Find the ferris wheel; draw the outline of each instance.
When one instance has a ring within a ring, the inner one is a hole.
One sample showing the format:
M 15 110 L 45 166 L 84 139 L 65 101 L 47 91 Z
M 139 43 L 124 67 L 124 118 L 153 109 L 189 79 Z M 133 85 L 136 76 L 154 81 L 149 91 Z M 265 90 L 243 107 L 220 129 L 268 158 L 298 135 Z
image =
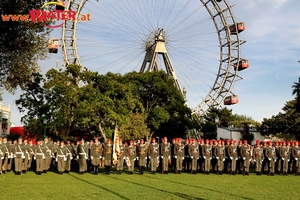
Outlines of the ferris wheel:
M 103 0 L 99 1 L 93 0 L 70 0 L 65 3 L 65 9 L 76 11 L 80 21 L 66 21 L 62 28 L 62 52 L 65 65 L 78 64 L 103 74 L 110 71 L 116 73 L 124 73 L 132 71 L 138 71 L 142 72 L 160 70 L 165 70 L 176 86 L 182 93 L 186 99 L 188 105 L 192 108 L 192 112 L 201 115 L 205 113 L 208 108 L 234 104 L 238 102 L 237 96 L 232 91 L 234 85 L 237 80 L 242 79 L 239 72 L 249 67 L 248 60 L 241 58 L 240 47 L 246 41 L 240 38 L 240 34 L 245 28 L 244 23 L 235 19 L 231 5 L 225 0 L 149 0 L 145 1 L 137 0 Z M 86 20 L 86 15 L 90 15 L 90 20 Z

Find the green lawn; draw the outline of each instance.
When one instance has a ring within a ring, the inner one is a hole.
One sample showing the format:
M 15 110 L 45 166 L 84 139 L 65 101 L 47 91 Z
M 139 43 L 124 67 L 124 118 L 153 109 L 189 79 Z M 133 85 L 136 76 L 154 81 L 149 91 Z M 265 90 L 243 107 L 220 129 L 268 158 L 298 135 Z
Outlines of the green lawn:
M 114 200 L 119 199 L 183 199 L 271 199 L 299 199 L 299 188 L 300 178 L 292 175 L 286 176 L 274 175 L 276 176 L 265 176 L 267 175 L 257 176 L 252 173 L 248 176 L 237 175 L 235 176 L 210 174 L 210 175 L 199 174 L 195 175 L 187 174 L 158 174 L 154 175 L 147 172 L 143 175 L 138 175 L 136 171 L 134 175 L 128 175 L 125 173 L 118 175 L 113 172 L 111 175 L 105 175 L 102 168 L 101 174 L 95 175 L 87 173 L 83 175 L 74 172 L 62 175 L 52 172 L 38 176 L 33 172 L 28 172 L 19 176 L 16 175 L 12 172 L 0 175 L 0 199 L 15 199 L 34 199 L 38 200 L 45 199 L 71 199 L 75 200 L 80 199 L 110 199 Z

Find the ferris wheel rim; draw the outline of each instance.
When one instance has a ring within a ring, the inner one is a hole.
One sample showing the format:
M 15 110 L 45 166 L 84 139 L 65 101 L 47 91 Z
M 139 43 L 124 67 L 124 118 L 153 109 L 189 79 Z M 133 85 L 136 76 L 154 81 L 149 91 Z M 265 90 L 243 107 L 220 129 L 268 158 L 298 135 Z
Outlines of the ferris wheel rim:
M 238 74 L 238 69 L 233 67 L 240 59 L 240 46 L 245 42 L 240 39 L 239 33 L 231 36 L 229 26 L 236 24 L 236 20 L 230 5 L 226 0 L 200 0 L 200 1 L 206 9 L 210 16 L 215 26 L 218 35 L 220 48 L 220 61 L 217 76 L 209 92 L 195 108 L 192 108 L 192 113 L 201 114 L 199 115 L 205 114 L 209 107 L 220 107 L 226 97 L 230 94 L 233 86 L 236 80 L 241 78 Z M 62 49 L 65 65 L 74 64 L 81 65 L 80 57 L 77 48 L 76 39 L 77 21 L 66 21 L 63 26 L 62 31 Z M 69 10 L 74 10 L 79 14 L 87 1 L 88 0 L 75 0 L 69 1 L 66 7 Z

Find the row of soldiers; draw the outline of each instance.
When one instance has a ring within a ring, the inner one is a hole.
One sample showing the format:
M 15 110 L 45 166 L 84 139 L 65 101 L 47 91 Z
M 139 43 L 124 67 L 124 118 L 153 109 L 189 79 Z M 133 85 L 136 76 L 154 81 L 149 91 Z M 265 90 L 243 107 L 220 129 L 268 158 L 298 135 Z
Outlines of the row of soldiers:
M 258 176 L 263 172 L 274 175 L 276 170 L 286 176 L 288 172 L 295 172 L 295 175 L 299 175 L 300 165 L 300 149 L 297 142 L 286 142 L 270 143 L 256 141 L 256 145 L 250 146 L 246 140 L 237 142 L 234 140 L 205 140 L 187 139 L 183 142 L 181 138 L 175 138 L 170 143 L 165 136 L 159 145 L 154 137 L 149 144 L 142 139 L 135 143 L 132 139 L 126 144 L 119 137 L 118 148 L 113 148 L 112 140 L 108 139 L 106 143 L 100 143 L 98 137 L 88 143 L 83 139 L 72 145 L 71 141 L 54 143 L 47 138 L 39 140 L 37 146 L 30 141 L 20 139 L 14 143 L 8 142 L 6 138 L 0 138 L 0 173 L 5 173 L 12 169 L 12 163 L 14 163 L 14 169 L 16 174 L 24 173 L 31 168 L 34 160 L 37 174 L 45 173 L 50 170 L 51 165 L 56 164 L 57 169 L 60 174 L 74 170 L 76 165 L 80 174 L 83 174 L 89 170 L 94 174 L 98 174 L 99 166 L 104 165 L 106 174 L 110 174 L 112 164 L 116 166 L 116 172 L 120 175 L 126 164 L 129 174 L 133 174 L 134 169 L 137 164 L 140 174 L 144 173 L 145 167 L 150 168 L 152 174 L 155 174 L 158 168 L 163 175 L 168 173 L 170 167 L 172 172 L 179 173 L 183 171 L 193 173 L 201 172 L 208 174 L 212 171 L 220 175 L 225 172 L 234 175 L 238 172 L 248 176 L 250 165 L 254 166 Z M 112 155 L 116 153 L 116 158 Z

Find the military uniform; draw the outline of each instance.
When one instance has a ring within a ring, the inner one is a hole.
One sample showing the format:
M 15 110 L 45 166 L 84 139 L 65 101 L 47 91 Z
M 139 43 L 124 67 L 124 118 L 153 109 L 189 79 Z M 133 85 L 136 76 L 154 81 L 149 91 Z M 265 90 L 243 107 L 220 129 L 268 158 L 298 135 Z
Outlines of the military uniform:
M 288 173 L 288 164 L 290 160 L 290 152 L 291 154 L 290 142 L 286 143 L 287 142 L 283 142 L 282 147 L 280 149 L 280 157 L 282 161 L 282 173 L 283 175 L 287 175 Z
M 215 157 L 217 160 L 217 174 L 221 174 L 223 173 L 225 157 L 225 146 L 223 145 L 222 144 L 220 140 L 218 140 L 218 145 L 215 146 L 214 153 Z
M 104 162 L 105 170 L 105 174 L 109 175 L 110 173 L 111 164 L 112 160 L 113 149 L 113 145 L 111 143 L 111 139 L 107 139 L 107 143 L 104 145 L 103 154 Z
M 262 168 L 262 164 L 264 159 L 264 153 L 262 147 L 260 146 L 260 142 L 258 139 L 256 142 L 256 147 L 254 149 L 254 161 L 256 164 L 256 173 L 257 175 L 261 175 Z
M 185 171 L 188 172 L 190 171 L 190 167 L 191 161 L 189 154 L 189 147 L 190 143 L 189 139 L 186 139 L 185 142 L 184 155 L 185 157 L 183 163 Z
M 167 143 L 167 138 L 165 137 L 164 136 L 163 141 L 160 146 L 161 157 L 162 161 L 162 173 L 167 174 L 168 172 L 169 161 L 171 157 L 171 145 L 168 141 Z
M 68 139 L 66 146 L 67 150 L 67 154 L 66 156 L 67 160 L 65 164 L 65 170 L 67 173 L 71 171 L 71 166 L 73 158 L 74 153 L 73 146 L 72 146 L 70 141 Z
M 154 174 L 155 174 L 157 167 L 159 163 L 159 144 L 157 143 L 155 138 L 152 138 L 152 142 L 149 146 L 149 154 L 151 173 Z
M 294 142 L 295 146 L 294 144 L 293 154 L 295 165 L 295 175 L 298 176 L 300 175 L 300 149 L 298 145 L 298 141 L 296 141 Z
M 26 173 L 28 169 L 28 164 L 31 158 L 30 153 L 29 144 L 27 143 L 28 141 L 26 138 L 24 141 L 24 155 L 25 157 L 23 162 L 22 171 L 24 173 Z
M 269 142 L 269 144 L 266 148 L 266 150 L 265 154 L 267 158 L 268 161 L 267 161 L 269 169 L 269 175 L 272 175 L 273 176 L 275 172 L 275 168 L 276 156 L 276 152 L 275 147 L 272 146 L 272 142 Z
M 192 139 L 192 143 L 189 147 L 189 155 L 192 161 L 192 166 L 191 171 L 192 169 L 191 173 L 193 174 L 196 174 L 197 167 L 197 163 L 199 158 L 199 147 L 195 139 Z
M 50 142 L 48 138 L 45 138 L 44 141 L 44 147 L 43 147 L 45 150 L 45 159 L 43 159 L 44 163 L 44 171 L 45 173 L 50 170 L 50 169 L 52 158 L 54 154 L 53 149 L 53 145 L 51 141 Z
M 243 161 L 243 175 L 249 175 L 249 170 L 251 157 L 250 146 L 247 142 L 247 140 L 244 140 L 244 144 L 240 147 L 240 154 Z
M 236 165 L 238 158 L 238 154 L 237 149 L 236 142 L 235 140 L 231 140 L 231 143 L 229 147 L 228 148 L 228 152 L 229 158 L 231 162 L 230 164 L 231 166 L 230 173 L 231 175 L 235 175 L 236 173 Z
M 36 148 L 35 149 L 36 168 L 36 174 L 39 175 L 44 171 L 44 166 L 45 152 L 43 143 L 42 138 L 41 141 L 40 139 Z
M 15 171 L 16 175 L 21 175 L 22 169 L 23 159 L 25 159 L 24 150 L 24 144 L 22 143 L 22 139 L 18 139 L 18 143 L 15 145 L 14 150 L 14 157 Z
M 102 145 L 99 141 L 97 137 L 95 140 L 95 142 L 91 147 L 91 163 L 93 166 L 93 173 L 97 175 L 98 173 L 99 168 L 101 160 L 103 153 L 103 149 Z
M 130 144 L 126 149 L 126 162 L 128 169 L 129 174 L 131 174 L 132 175 L 134 170 L 134 166 L 135 162 L 134 162 L 136 159 L 136 146 L 133 145 L 133 141 L 131 140 L 130 139 Z
M 139 141 L 141 142 L 139 146 L 138 147 L 138 155 L 137 159 L 138 157 L 139 169 L 139 173 L 142 174 L 144 173 L 144 169 L 146 164 L 147 153 L 148 149 L 148 143 L 144 143 L 144 140 L 142 139 Z
M 177 144 L 174 149 L 175 152 L 174 152 L 176 160 L 176 173 L 179 173 L 180 174 L 182 170 L 183 166 L 184 154 L 185 145 L 181 143 L 181 139 L 179 137 L 177 143 Z
M 31 141 L 29 141 L 28 149 L 29 153 L 29 157 L 30 159 L 28 161 L 27 169 L 30 170 L 31 170 L 32 167 L 35 154 L 35 150 L 36 146 L 32 144 L 34 143 Z
M 63 141 L 61 142 L 59 147 L 57 147 L 56 156 L 57 165 L 58 173 L 62 175 L 65 170 L 65 166 L 67 159 L 67 148 L 64 143 Z
M 5 156 L 6 154 L 6 147 L 4 143 L 3 145 L 2 139 L 0 136 L 0 173 L 1 175 L 4 170 L 3 169 Z
M 204 166 L 205 174 L 209 174 L 210 172 L 211 165 L 212 153 L 212 147 L 209 143 L 209 141 L 207 138 L 206 143 L 207 144 L 203 145 L 202 152 L 203 157 L 205 161 L 204 160 L 205 164 Z
M 116 169 L 118 174 L 121 174 L 123 170 L 125 157 L 125 146 L 122 141 L 122 138 L 119 138 L 119 152 L 116 153 L 118 153 L 117 156 L 117 164 Z
M 9 140 L 6 144 L 6 146 L 7 150 L 8 150 L 6 155 L 7 165 L 7 171 L 11 171 L 12 168 L 13 158 L 14 157 L 13 154 L 14 145 L 13 145 L 11 140 Z
M 79 166 L 79 173 L 82 174 L 86 172 L 87 170 L 87 160 L 89 155 L 88 154 L 89 149 L 87 148 L 89 148 L 87 144 L 85 143 L 84 139 L 82 139 L 80 144 L 77 147 L 78 162 Z

